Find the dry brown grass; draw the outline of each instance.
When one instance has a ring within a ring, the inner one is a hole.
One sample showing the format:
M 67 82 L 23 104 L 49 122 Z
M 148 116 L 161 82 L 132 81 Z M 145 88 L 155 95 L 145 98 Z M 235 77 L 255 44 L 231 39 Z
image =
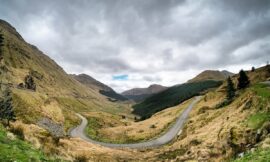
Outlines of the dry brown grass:
M 118 116 L 113 116 L 113 115 L 100 112 L 85 113 L 86 117 L 90 118 L 94 117 L 99 119 L 99 123 L 102 127 L 98 130 L 98 134 L 100 138 L 107 138 L 104 140 L 115 142 L 126 143 L 145 140 L 148 140 L 152 138 L 156 138 L 158 136 L 167 129 L 190 103 L 190 100 L 189 100 L 177 106 L 166 109 L 154 115 L 150 118 L 146 120 L 138 122 L 134 122 L 133 120 L 128 118 L 124 119 Z
M 153 161 L 186 161 L 190 160 L 207 161 L 219 161 L 229 159 L 237 150 L 241 150 L 241 144 L 245 145 L 252 142 L 251 134 L 253 131 L 248 128 L 245 121 L 250 115 L 256 112 L 259 108 L 253 106 L 257 106 L 259 102 L 251 91 L 241 92 L 242 94 L 230 105 L 220 109 L 214 109 L 215 105 L 225 98 L 222 92 L 214 91 L 208 93 L 197 103 L 192 111 L 185 127 L 181 135 L 176 140 L 169 144 L 159 148 L 142 150 L 122 149 L 113 149 L 104 147 L 86 142 L 80 139 L 72 138 L 68 138 L 60 139 L 57 147 L 53 142 L 46 131 L 33 124 L 29 125 L 18 122 L 16 122 L 11 125 L 23 127 L 25 138 L 37 147 L 43 148 L 45 152 L 59 156 L 69 160 L 73 160 L 77 157 L 84 157 L 90 161 Z M 191 99 L 182 104 L 165 110 L 158 113 L 146 120 L 141 122 L 133 122 L 131 118 L 124 119 L 120 116 L 102 112 L 91 112 L 82 114 L 88 117 L 102 117 L 104 122 L 104 127 L 100 130 L 105 136 L 118 140 L 121 135 L 120 133 L 124 132 L 132 138 L 137 139 L 141 137 L 145 138 L 150 138 L 159 133 L 171 122 L 175 119 L 178 115 L 193 99 Z M 252 99 L 252 106 L 249 110 L 245 110 L 245 105 Z M 157 128 L 150 128 L 153 124 Z M 263 145 L 268 145 L 267 142 Z
M 220 92 L 211 92 L 206 95 L 206 99 L 202 98 L 192 111 L 182 134 L 174 142 L 159 148 L 142 150 L 122 149 L 113 149 L 104 147 L 86 142 L 80 139 L 72 138 L 68 138 L 60 139 L 58 146 L 54 145 L 52 140 L 46 135 L 46 131 L 34 125 L 28 125 L 18 122 L 14 123 L 13 125 L 20 125 L 24 127 L 25 138 L 38 147 L 45 148 L 45 152 L 53 154 L 64 158 L 68 160 L 73 160 L 77 157 L 84 157 L 90 161 L 122 161 L 126 160 L 131 161 L 157 161 L 161 160 L 170 161 L 192 160 L 207 161 L 220 161 L 225 159 L 231 157 L 235 150 L 229 145 L 230 132 L 233 130 L 234 138 L 237 138 L 235 144 L 245 143 L 249 142 L 247 137 L 245 124 L 242 122 L 253 112 L 243 110 L 245 104 L 249 98 L 252 98 L 252 94 L 246 92 L 238 98 L 230 105 L 221 109 L 214 109 L 213 107 L 222 99 L 223 94 Z M 111 114 L 94 112 L 85 114 L 83 115 L 95 117 L 100 116 L 106 117 L 107 121 L 105 122 L 110 122 L 116 127 L 111 127 L 103 128 L 102 131 L 106 132 L 110 132 L 109 136 L 114 135 L 118 138 L 117 133 L 114 132 L 121 132 L 126 131 L 131 137 L 136 138 L 143 136 L 145 138 L 150 137 L 156 133 L 159 134 L 167 124 L 174 120 L 178 115 L 190 102 L 190 100 L 175 107 L 167 109 L 156 114 L 151 118 L 141 122 L 133 123 L 127 119 L 122 119 L 118 116 L 111 116 Z M 199 113 L 200 109 L 205 106 L 209 106 L 203 113 Z M 157 128 L 149 128 L 154 124 Z M 126 127 L 124 123 L 129 124 Z M 43 142 L 45 138 L 47 142 Z
M 199 161 L 219 161 L 228 160 L 235 152 L 244 151 L 246 145 L 254 143 L 254 131 L 250 130 L 246 123 L 246 119 L 252 114 L 258 111 L 258 99 L 251 91 L 242 92 L 241 96 L 236 99 L 231 105 L 220 109 L 214 109 L 215 105 L 221 101 L 224 95 L 220 92 L 211 92 L 206 95 L 206 99 L 202 98 L 200 102 L 196 104 L 190 115 L 189 119 L 182 134 L 175 142 L 162 148 L 151 150 L 146 153 L 147 159 L 151 161 L 157 160 L 157 158 L 152 156 L 158 153 L 158 157 L 162 157 L 169 160 L 176 161 L 198 160 Z M 252 100 L 254 104 L 248 111 L 243 108 L 249 100 Z M 176 153 L 180 149 L 185 149 L 185 154 L 181 155 Z M 207 108 L 204 113 L 199 113 L 201 108 L 207 106 Z M 173 159 L 169 159 L 171 154 L 175 153 L 178 155 Z M 194 141 L 199 141 L 199 144 L 195 144 Z

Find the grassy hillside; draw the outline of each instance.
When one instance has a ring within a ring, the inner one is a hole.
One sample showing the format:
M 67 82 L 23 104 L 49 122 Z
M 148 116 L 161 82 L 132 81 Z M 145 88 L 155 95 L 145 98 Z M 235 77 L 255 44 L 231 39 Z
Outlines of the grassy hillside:
M 217 109 L 216 105 L 220 103 L 225 97 L 225 93 L 219 90 L 208 92 L 202 99 L 193 109 L 190 114 L 190 116 L 181 134 L 175 142 L 156 151 L 156 158 L 149 155 L 149 161 L 153 161 L 158 159 L 182 161 L 196 160 L 201 161 L 230 161 L 240 154 L 244 152 L 244 157 L 236 160 L 239 161 L 267 161 L 269 149 L 270 143 L 270 126 L 269 118 L 270 106 L 270 98 L 266 96 L 270 94 L 269 86 L 262 86 L 257 83 L 244 90 L 239 91 L 238 95 L 231 104 Z M 252 148 L 257 149 L 254 153 L 249 153 Z
M 155 113 L 164 109 L 170 107 L 174 106 L 194 96 L 207 89 L 219 86 L 222 83 L 218 81 L 204 81 L 200 82 L 192 83 L 187 83 L 180 85 L 168 88 L 168 89 L 152 96 L 148 98 L 142 102 L 133 106 L 134 110 L 133 113 L 134 113 L 143 117 L 141 118 L 148 118 Z
M 107 100 L 107 97 L 101 95 L 97 89 L 86 86 L 74 79 L 69 75 L 58 65 L 54 61 L 44 54 L 36 47 L 27 43 L 23 39 L 11 25 L 4 21 L 0 20 L 0 30 L 4 36 L 4 45 L 2 49 L 0 65 L 1 77 L 1 87 L 10 87 L 13 93 L 13 102 L 18 121 L 19 119 L 27 123 L 35 123 L 44 117 L 48 118 L 57 123 L 64 123 L 66 130 L 79 121 L 79 120 L 74 114 L 74 112 L 97 111 L 104 111 L 112 113 L 126 112 L 125 106 L 120 105 L 117 103 L 113 103 Z M 28 75 L 32 76 L 36 85 L 36 91 L 29 90 L 20 88 L 19 90 L 17 87 L 20 83 L 24 83 L 24 79 Z
M 13 109 L 15 112 L 17 122 L 22 122 L 30 127 L 34 126 L 40 128 L 40 122 L 45 121 L 42 119 L 50 120 L 52 124 L 45 128 L 45 131 L 50 135 L 43 137 L 42 132 L 36 132 L 32 133 L 22 132 L 28 136 L 34 136 L 35 141 L 31 141 L 31 138 L 25 139 L 34 143 L 42 143 L 46 141 L 49 143 L 53 143 L 51 139 L 53 135 L 52 132 L 64 130 L 63 137 L 67 134 L 69 129 L 79 124 L 80 120 L 75 114 L 76 111 L 82 114 L 89 112 L 95 112 L 99 111 L 114 114 L 117 116 L 121 116 L 123 114 L 130 114 L 131 109 L 126 104 L 113 102 L 108 101 L 107 97 L 101 95 L 97 89 L 86 86 L 74 79 L 69 75 L 58 65 L 51 59 L 43 53 L 36 47 L 27 43 L 11 25 L 0 19 L 0 30 L 4 37 L 4 41 L 0 58 L 0 90 L 2 91 L 8 88 L 12 91 L 12 101 Z M 21 87 L 17 87 L 22 83 L 26 86 L 25 81 L 26 76 L 31 76 L 36 86 L 36 90 L 27 89 L 25 86 Z M 58 149 L 58 147 L 45 147 L 47 153 L 55 154 L 54 149 Z M 75 155 L 71 154 L 67 155 L 61 155 L 72 159 Z M 55 129 L 54 125 L 60 126 Z M 56 151 L 61 151 L 61 147 Z

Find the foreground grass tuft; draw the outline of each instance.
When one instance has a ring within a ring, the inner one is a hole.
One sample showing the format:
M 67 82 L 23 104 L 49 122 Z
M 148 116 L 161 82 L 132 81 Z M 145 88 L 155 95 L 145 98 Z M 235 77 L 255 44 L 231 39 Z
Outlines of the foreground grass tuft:
M 270 160 L 270 148 L 266 149 L 261 149 L 254 151 L 256 152 L 251 153 L 251 152 L 244 155 L 244 157 L 233 160 L 233 162 L 269 162 Z
M 0 123 L 0 161 L 7 162 L 15 161 L 18 162 L 24 162 L 33 161 L 37 162 L 42 161 L 42 162 L 57 161 L 62 161 L 55 159 L 46 157 L 41 151 L 34 149 L 31 145 L 24 141 L 16 138 L 15 139 L 9 138 L 8 139 L 7 133 L 2 125 Z
M 270 90 L 269 86 L 265 84 L 264 84 L 261 83 L 257 84 L 253 86 L 253 90 L 255 91 L 257 95 L 263 98 L 265 98 L 270 99 Z
M 249 116 L 248 122 L 248 126 L 254 129 L 257 129 L 261 127 L 265 122 L 270 120 L 270 113 L 259 113 L 255 114 L 250 117 Z

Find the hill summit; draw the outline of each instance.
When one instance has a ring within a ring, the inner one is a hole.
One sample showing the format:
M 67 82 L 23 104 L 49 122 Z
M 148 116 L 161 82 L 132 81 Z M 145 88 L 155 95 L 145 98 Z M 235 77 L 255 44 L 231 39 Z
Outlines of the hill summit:
M 224 80 L 230 76 L 234 75 L 235 74 L 228 71 L 224 70 L 223 71 L 213 70 L 206 70 L 202 72 L 192 79 L 188 80 L 188 82 L 197 82 L 201 81 L 210 80 L 220 81 Z

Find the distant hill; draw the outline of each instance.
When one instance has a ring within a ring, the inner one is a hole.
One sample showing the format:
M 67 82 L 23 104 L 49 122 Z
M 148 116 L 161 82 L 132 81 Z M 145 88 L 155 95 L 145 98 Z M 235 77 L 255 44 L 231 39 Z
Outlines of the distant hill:
M 135 88 L 122 92 L 121 94 L 127 98 L 135 101 L 138 102 L 142 101 L 148 97 L 152 95 L 160 92 L 168 88 L 166 87 L 161 85 L 155 84 L 153 84 L 146 88 Z
M 117 93 L 110 87 L 104 84 L 88 75 L 84 74 L 74 75 L 73 73 L 72 77 L 81 83 L 93 89 L 97 89 L 102 95 L 109 97 L 113 99 L 123 101 L 127 100 L 127 98 Z
M 203 91 L 208 90 L 206 89 L 217 87 L 223 83 L 221 81 L 207 80 L 208 81 L 195 82 L 191 83 L 187 83 L 171 87 L 159 93 L 153 95 L 149 97 L 142 102 L 133 106 L 134 110 L 133 113 L 141 116 L 142 118 L 143 119 L 148 118 L 155 113 L 160 111 L 166 108 L 174 106 L 192 97 L 197 95 Z
M 209 80 L 214 80 L 219 81 L 224 80 L 230 76 L 234 75 L 235 74 L 225 70 L 222 71 L 214 70 L 206 70 L 202 72 L 192 79 L 187 82 L 191 83 L 189 82 L 195 82 Z

